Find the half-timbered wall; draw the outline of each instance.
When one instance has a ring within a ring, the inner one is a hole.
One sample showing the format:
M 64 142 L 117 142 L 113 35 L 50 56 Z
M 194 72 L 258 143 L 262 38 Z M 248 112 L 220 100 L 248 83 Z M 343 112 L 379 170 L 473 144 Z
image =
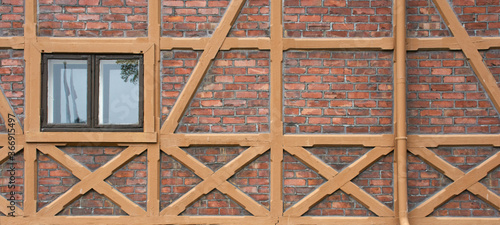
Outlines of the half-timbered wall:
M 0 224 L 354 224 L 498 224 L 500 215 L 500 2 L 496 0 L 162 0 L 0 0 Z M 41 132 L 41 53 L 65 53 L 142 54 L 144 58 L 144 132 Z

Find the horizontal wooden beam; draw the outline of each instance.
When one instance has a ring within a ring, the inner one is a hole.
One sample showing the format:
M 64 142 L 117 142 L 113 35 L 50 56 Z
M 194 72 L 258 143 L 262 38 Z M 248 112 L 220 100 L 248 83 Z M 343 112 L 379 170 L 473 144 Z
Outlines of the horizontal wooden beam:
M 473 224 L 490 225 L 498 225 L 500 219 L 496 218 L 487 218 L 483 217 L 481 218 L 475 217 L 477 218 L 459 217 L 426 217 L 424 218 L 409 218 L 410 225 L 411 224 L 425 224 L 425 225 L 429 224 L 450 225 L 469 225 Z
M 500 146 L 500 135 L 498 134 L 494 135 L 486 134 L 484 135 L 408 135 L 408 147 L 436 147 L 440 145 L 450 145 L 457 146 L 472 145 L 476 145 L 487 146 L 485 145 L 494 146 Z
M 407 50 L 411 51 L 437 49 L 461 50 L 462 49 L 459 44 L 455 37 L 444 37 L 440 38 L 407 38 Z M 480 50 L 486 50 L 492 48 L 500 47 L 500 37 L 471 37 L 471 39 L 476 48 Z
M 77 39 L 71 38 L 60 38 L 40 37 L 36 39 L 39 41 L 34 45 L 39 51 L 49 53 L 76 53 L 74 52 L 90 53 L 139 53 L 147 51 L 152 45 L 147 38 L 132 38 L 128 39 L 120 38 L 115 39 L 113 38 L 81 38 Z
M 386 146 L 390 147 L 394 145 L 394 137 L 392 134 L 374 135 L 326 135 L 284 135 L 284 146 L 303 146 L 326 145 L 332 145 L 367 146 Z
M 79 224 L 135 224 L 139 225 L 148 224 L 226 224 L 239 224 L 244 225 L 267 224 L 274 224 L 277 222 L 277 218 L 263 217 L 241 216 L 168 216 L 156 217 L 134 216 L 58 216 L 56 217 L 0 217 L 0 224 L 18 225 L 39 224 L 56 224 L 65 225 L 70 224 L 74 225 Z
M 210 42 L 210 38 L 173 38 L 162 37 L 160 40 L 160 50 L 183 49 L 204 50 L 206 45 Z M 270 38 L 245 38 L 227 37 L 224 41 L 220 49 L 222 50 L 239 49 L 249 49 L 270 50 Z
M 25 133 L 26 142 L 54 143 L 69 142 L 85 142 L 83 143 L 92 142 L 111 143 L 115 142 L 120 143 L 157 143 L 157 133 L 153 132 L 149 133 L 133 132 L 39 132 L 35 133 Z
M 176 146 L 185 147 L 192 145 L 228 145 L 251 146 L 255 146 L 269 143 L 269 134 L 236 134 L 233 133 L 229 134 L 163 134 L 160 136 L 162 147 L 172 146 Z
M 0 37 L 0 48 L 20 49 L 23 49 L 24 47 L 24 37 Z
M 333 224 L 340 225 L 350 225 L 354 224 L 359 225 L 385 225 L 398 224 L 397 218 L 377 217 L 336 217 L 318 216 L 316 217 L 283 217 L 279 219 L 280 223 L 277 224 L 297 225 L 302 224 L 329 225 Z
M 303 38 L 297 39 L 293 38 L 283 38 L 283 50 L 298 49 L 362 49 L 371 49 L 390 50 L 394 49 L 394 38 Z

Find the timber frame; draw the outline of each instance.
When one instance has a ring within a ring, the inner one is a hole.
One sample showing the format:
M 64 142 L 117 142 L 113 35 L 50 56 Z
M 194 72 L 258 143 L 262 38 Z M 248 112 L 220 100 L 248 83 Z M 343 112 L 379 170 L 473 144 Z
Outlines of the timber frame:
M 446 162 L 427 148 L 442 145 L 479 145 L 500 146 L 500 135 L 406 135 L 406 52 L 422 49 L 446 49 L 463 51 L 497 110 L 500 111 L 500 91 L 490 71 L 483 62 L 478 50 L 500 47 L 500 37 L 486 38 L 469 36 L 446 0 L 433 0 L 454 37 L 436 38 L 406 38 L 405 0 L 394 0 L 393 38 L 339 38 L 305 39 L 283 38 L 282 1 L 271 0 L 270 38 L 228 38 L 228 33 L 246 0 L 232 0 L 213 35 L 208 38 L 173 38 L 161 37 L 161 0 L 149 0 L 148 38 L 49 38 L 36 36 L 36 0 L 25 0 L 25 14 L 24 37 L 0 37 L 0 48 L 23 49 L 26 63 L 26 119 L 24 133 L 18 124 L 16 128 L 17 151 L 24 150 L 25 172 L 24 208 L 16 208 L 17 217 L 0 217 L 0 224 L 202 224 L 372 224 L 498 224 L 498 218 L 447 218 L 427 217 L 436 207 L 463 191 L 468 190 L 500 210 L 500 197 L 478 182 L 490 171 L 500 165 L 500 151 L 473 170 L 465 173 Z M 395 88 L 394 109 L 395 133 L 384 135 L 283 135 L 282 73 L 283 51 L 291 49 L 366 49 L 394 51 L 394 82 Z M 42 52 L 49 53 L 81 52 L 88 53 L 142 53 L 144 57 L 144 132 L 78 132 L 72 133 L 40 132 L 40 90 L 41 86 L 40 63 Z M 249 49 L 269 50 L 271 57 L 270 133 L 262 134 L 179 134 L 173 133 L 210 64 L 220 50 Z M 204 50 L 193 72 L 164 124 L 160 128 L 160 51 L 173 49 Z M 406 160 L 408 150 L 441 171 L 455 182 L 409 212 L 407 207 Z M 287 210 L 283 211 L 282 186 L 282 165 L 284 150 L 296 157 L 328 180 L 324 184 Z M 115 170 L 132 158 L 144 152 L 148 153 L 148 198 L 146 211 L 103 181 Z M 47 206 L 37 212 L 37 150 L 47 154 L 71 172 L 81 181 Z M 270 210 L 266 209 L 226 181 L 239 169 L 268 150 L 271 156 L 271 171 Z M 204 181 L 161 211 L 159 201 L 160 152 L 166 153 L 185 165 Z M 394 152 L 394 210 L 388 208 L 350 181 L 379 158 L 392 152 Z M 324 197 L 340 189 L 353 196 L 374 213 L 378 217 L 306 217 L 300 216 Z M 128 147 L 115 158 L 94 172 L 90 171 L 55 146 L 72 142 L 115 143 Z M 130 215 L 117 217 L 103 216 L 85 217 L 55 216 L 65 205 L 90 189 L 94 189 L 110 199 Z M 178 216 L 189 204 L 215 188 L 242 205 L 252 216 L 209 217 L 205 216 Z M 304 147 L 315 145 L 354 145 L 374 148 L 341 172 L 335 170 L 309 153 Z M 249 148 L 215 173 L 179 148 L 191 145 L 237 145 Z M 0 97 L 0 113 L 4 119 L 12 110 L 3 93 Z M 8 158 L 8 147 L 0 149 L 0 163 Z M 6 199 L 0 197 L 0 212 L 8 212 Z M 3 133 L 0 137 L 1 146 L 7 146 L 7 136 Z

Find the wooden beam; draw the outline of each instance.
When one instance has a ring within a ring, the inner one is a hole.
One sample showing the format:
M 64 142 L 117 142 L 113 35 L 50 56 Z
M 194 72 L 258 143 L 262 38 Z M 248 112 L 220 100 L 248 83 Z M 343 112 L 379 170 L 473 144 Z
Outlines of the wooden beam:
M 352 146 L 354 145 L 371 147 L 372 146 L 394 146 L 394 135 L 390 134 L 376 135 L 333 135 L 321 134 L 319 135 L 284 135 L 284 142 L 286 146 L 306 146 L 308 147 L 316 145 L 347 145 Z
M 413 210 L 409 213 L 410 217 L 424 217 L 428 215 L 434 211 L 437 207 L 445 202 L 454 196 L 459 194 L 479 181 L 488 174 L 488 172 L 496 168 L 500 163 L 500 151 L 486 160 L 478 166 L 468 172 L 464 175 L 454 181 L 454 182 L 438 192 L 424 202 L 419 205 Z
M 39 143 L 60 143 L 61 141 L 68 142 L 81 142 L 88 143 L 86 142 L 109 143 L 153 143 L 157 142 L 157 134 L 154 132 L 150 133 L 132 132 L 36 132 L 34 133 L 27 133 L 25 137 L 26 138 L 26 142 L 30 143 L 34 142 Z
M 390 50 L 394 49 L 394 38 L 386 38 L 299 38 L 283 38 L 283 50 L 298 49 L 371 49 L 386 50 Z
M 37 151 L 34 145 L 30 144 L 26 144 L 24 149 L 24 164 L 25 162 L 24 169 L 24 202 L 23 206 L 24 216 L 34 216 L 36 212 L 37 208 L 37 203 L 36 205 L 38 195 L 37 186 L 38 188 L 37 179 L 38 170 L 37 163 Z
M 218 26 L 206 46 L 197 64 L 172 109 L 161 130 L 162 133 L 173 133 L 177 127 L 182 116 L 189 104 L 211 63 L 217 54 L 239 13 L 244 4 L 245 0 L 232 0 Z
M 457 50 L 461 50 L 461 47 L 455 37 L 444 37 L 440 38 L 407 38 L 407 50 L 411 51 L 424 50 L 442 49 Z M 492 48 L 496 48 L 500 47 L 500 37 L 470 37 L 471 40 L 476 48 L 480 50 L 486 50 Z
M 454 180 L 458 180 L 466 174 L 459 169 L 447 162 L 430 150 L 421 146 L 420 148 L 411 148 L 409 149 L 413 154 L 418 156 L 427 163 L 435 168 L 446 176 Z M 487 188 L 487 187 L 480 183 L 475 183 L 467 189 L 474 194 L 496 208 L 498 210 L 500 210 L 500 197 L 495 193 Z
M 162 141 L 162 147 L 170 146 L 174 146 L 187 147 L 193 145 L 231 145 L 248 146 L 267 145 L 269 142 L 269 134 L 233 134 L 235 133 L 227 134 L 186 134 L 177 133 L 173 134 L 161 134 L 160 138 Z
M 468 145 L 495 146 L 500 147 L 500 134 L 491 134 L 477 135 L 471 134 L 473 135 L 408 135 L 408 147 L 436 147 L 441 145 L 462 146 Z
M 24 37 L 0 37 L 0 48 L 15 49 L 23 49 L 24 47 Z
M 58 216 L 56 217 L 0 217 L 0 224 L 18 225 L 41 224 L 56 224 L 60 225 L 75 224 L 80 224 L 84 225 L 91 224 L 132 224 L 136 225 L 153 224 L 166 224 L 164 223 L 173 224 L 225 224 L 229 225 L 240 224 L 245 225 L 268 224 L 275 224 L 278 218 L 243 216 L 174 216 L 152 217 L 112 216 Z
M 474 44 L 472 38 L 468 34 L 466 30 L 462 25 L 449 3 L 448 1 L 442 0 L 432 0 L 439 11 L 443 19 L 454 36 L 465 55 L 470 63 L 472 68 L 492 102 L 497 111 L 500 112 L 500 90 L 493 75 L 484 62 L 482 57 Z
M 283 113 L 282 100 L 283 92 L 282 88 L 283 82 L 282 78 L 283 56 L 284 43 L 283 42 L 283 23 L 282 19 L 283 1 L 270 1 L 270 5 L 271 9 L 270 14 L 270 40 L 271 38 L 270 59 L 271 62 L 270 67 L 270 116 L 271 150 L 270 199 L 270 210 L 273 217 L 281 216 L 283 212 L 283 173 L 282 169 L 283 153 Z
M 418 224 L 429 225 L 433 224 L 448 225 L 469 225 L 473 224 L 490 225 L 498 225 L 498 218 L 489 218 L 481 217 L 483 218 L 474 217 L 476 218 L 460 217 L 425 217 L 423 218 L 411 218 L 409 219 L 411 224 Z
M 9 153 L 13 151 L 11 151 L 9 150 L 9 146 L 7 145 L 0 145 L 1 146 L 5 146 L 0 149 L 0 164 L 2 164 L 6 161 L 9 160 Z M 22 150 L 23 150 L 23 146 L 17 145 L 16 146 L 14 152 L 16 154 Z
M 13 212 L 14 217 L 23 216 L 24 212 L 23 211 L 18 205 L 13 205 L 14 209 L 13 210 L 8 207 L 11 207 L 10 201 L 5 198 L 6 197 L 0 196 L 0 212 L 4 213 L 5 215 L 9 215 L 9 213 Z M 7 194 L 6 196 L 8 196 Z
M 36 43 L 36 48 L 45 53 L 75 53 L 73 52 L 87 53 L 143 53 L 151 47 L 151 44 L 140 41 L 133 41 L 121 40 L 107 39 L 103 40 L 99 39 L 87 40 L 86 39 L 78 41 L 77 40 L 69 39 L 49 38 L 50 40 L 43 39 Z
M 178 38 L 162 37 L 160 40 L 160 50 L 185 49 L 200 50 L 204 50 L 206 45 L 210 42 L 210 38 L 205 37 L 197 38 Z M 271 47 L 270 39 L 265 37 L 257 38 L 244 38 L 230 37 L 226 37 L 220 49 L 222 50 L 241 49 L 250 49 L 269 50 Z
M 376 147 L 361 157 L 353 163 L 344 169 L 338 174 L 334 177 L 326 182 L 287 210 L 283 215 L 286 216 L 295 216 L 302 215 L 318 202 L 322 200 L 327 195 L 331 194 L 347 183 L 353 179 L 362 171 L 372 163 L 374 162 L 384 155 L 389 154 L 393 149 L 389 147 Z
M 307 224 L 322 225 L 329 225 L 333 224 L 338 225 L 354 225 L 352 224 L 361 225 L 397 225 L 398 221 L 394 218 L 374 217 L 329 217 L 325 216 L 307 217 L 299 217 L 293 216 L 295 217 L 284 217 L 280 218 L 280 224 L 287 225 L 303 225 Z

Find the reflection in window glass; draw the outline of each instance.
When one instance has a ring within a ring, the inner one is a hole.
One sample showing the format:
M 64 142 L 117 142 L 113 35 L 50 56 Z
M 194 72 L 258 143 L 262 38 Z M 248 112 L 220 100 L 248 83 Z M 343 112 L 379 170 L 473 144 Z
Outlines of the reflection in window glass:
M 139 60 L 100 60 L 99 71 L 99 125 L 120 124 L 139 124 Z
M 50 59 L 48 62 L 48 81 L 47 85 L 48 91 L 48 107 L 47 114 L 49 124 L 85 124 L 87 120 L 87 66 L 87 60 L 66 60 Z

